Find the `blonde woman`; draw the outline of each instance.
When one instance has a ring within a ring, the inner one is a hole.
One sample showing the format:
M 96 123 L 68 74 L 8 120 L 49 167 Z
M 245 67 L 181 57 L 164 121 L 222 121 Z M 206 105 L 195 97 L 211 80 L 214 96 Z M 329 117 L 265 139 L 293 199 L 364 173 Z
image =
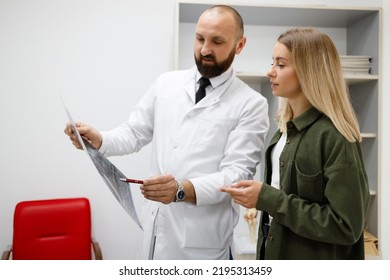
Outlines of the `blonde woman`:
M 262 259 L 364 259 L 364 248 L 363 231 L 370 197 L 368 184 L 360 146 L 361 138 L 358 123 L 351 105 L 341 69 L 338 53 L 331 39 L 325 34 L 313 28 L 294 28 L 280 35 L 274 47 L 272 58 L 273 62 L 268 74 L 273 94 L 282 100 L 276 117 L 279 129 L 270 142 L 266 155 L 265 182 L 259 182 L 251 180 L 240 181 L 231 188 L 221 188 L 221 191 L 229 193 L 236 203 L 248 208 L 255 208 L 262 211 L 257 247 L 257 258 Z

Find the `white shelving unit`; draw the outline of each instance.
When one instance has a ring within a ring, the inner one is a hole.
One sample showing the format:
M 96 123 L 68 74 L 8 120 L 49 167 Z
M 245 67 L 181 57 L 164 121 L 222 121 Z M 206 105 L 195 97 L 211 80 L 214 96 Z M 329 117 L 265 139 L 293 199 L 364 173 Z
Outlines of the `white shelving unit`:
M 279 6 L 248 4 L 231 4 L 242 16 L 245 24 L 244 28 L 247 39 L 247 43 L 242 53 L 235 58 L 234 67 L 239 77 L 269 100 L 271 125 L 268 139 L 272 136 L 277 127 L 272 120 L 277 108 L 277 100 L 272 94 L 266 73 L 270 66 L 272 50 L 276 40 L 280 33 L 292 27 L 301 26 L 310 26 L 315 27 L 325 32 L 331 37 L 341 55 L 371 56 L 371 74 L 349 74 L 345 76 L 354 108 L 357 114 L 361 130 L 363 135 L 362 148 L 371 191 L 371 203 L 367 221 L 367 228 L 373 235 L 378 236 L 379 219 L 378 214 L 378 201 L 377 197 L 380 193 L 379 178 L 380 162 L 379 157 L 380 153 L 379 140 L 380 132 L 379 109 L 381 76 L 380 69 L 381 24 L 382 10 L 376 7 L 294 6 Z M 180 70 L 192 66 L 194 62 L 193 53 L 194 33 L 197 20 L 203 11 L 215 3 L 180 0 L 177 3 L 176 48 L 175 67 Z

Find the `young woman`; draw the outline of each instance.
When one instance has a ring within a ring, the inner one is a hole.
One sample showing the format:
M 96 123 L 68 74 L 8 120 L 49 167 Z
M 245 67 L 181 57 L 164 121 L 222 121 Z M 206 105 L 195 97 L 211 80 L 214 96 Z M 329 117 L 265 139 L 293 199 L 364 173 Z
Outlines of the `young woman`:
M 363 233 L 370 197 L 368 184 L 360 146 L 361 138 L 358 123 L 351 104 L 343 76 L 338 53 L 331 39 L 325 34 L 313 28 L 294 28 L 280 35 L 274 47 L 271 67 L 267 74 L 270 79 L 273 94 L 280 98 L 280 105 L 276 118 L 279 129 L 272 139 L 266 152 L 264 183 L 250 180 L 237 182 L 232 188 L 221 188 L 221 191 L 229 193 L 236 202 L 247 208 L 255 208 L 262 211 L 257 248 L 257 258 L 262 259 L 364 259 L 364 244 Z

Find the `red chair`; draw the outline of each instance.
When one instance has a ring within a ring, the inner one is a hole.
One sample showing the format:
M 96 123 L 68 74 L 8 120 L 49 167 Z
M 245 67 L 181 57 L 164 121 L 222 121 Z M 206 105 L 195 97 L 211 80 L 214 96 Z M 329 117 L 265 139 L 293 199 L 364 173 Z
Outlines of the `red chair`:
M 58 199 L 27 201 L 21 202 L 16 205 L 14 216 L 14 220 L 13 243 L 11 248 L 3 253 L 2 259 L 10 259 L 11 255 L 13 260 L 88 260 L 92 259 L 92 249 L 94 252 L 95 259 L 102 259 L 102 254 L 98 243 L 93 241 L 91 234 L 91 213 L 89 200 L 85 198 L 66 198 L 64 199 Z

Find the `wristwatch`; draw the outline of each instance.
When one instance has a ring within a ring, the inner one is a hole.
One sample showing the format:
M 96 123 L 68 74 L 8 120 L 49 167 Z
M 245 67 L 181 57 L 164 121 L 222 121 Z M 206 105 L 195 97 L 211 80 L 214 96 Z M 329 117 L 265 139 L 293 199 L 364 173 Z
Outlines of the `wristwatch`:
M 185 193 L 184 188 L 181 182 L 176 181 L 177 187 L 178 187 L 176 195 L 176 200 L 174 201 L 179 202 L 184 201 L 185 197 Z

